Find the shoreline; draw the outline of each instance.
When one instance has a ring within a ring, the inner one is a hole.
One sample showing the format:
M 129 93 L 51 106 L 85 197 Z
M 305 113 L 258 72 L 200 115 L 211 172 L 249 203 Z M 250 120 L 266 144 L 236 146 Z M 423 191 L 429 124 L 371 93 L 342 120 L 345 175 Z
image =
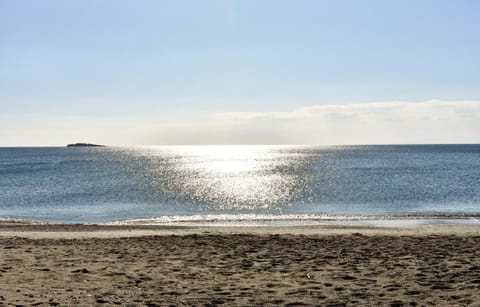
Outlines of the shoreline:
M 322 236 L 351 235 L 359 234 L 373 236 L 421 236 L 444 235 L 471 236 L 480 236 L 480 225 L 450 224 L 435 224 L 407 226 L 393 226 L 351 225 L 316 225 L 272 226 L 243 226 L 239 227 L 225 226 L 186 226 L 164 225 L 129 225 L 73 224 L 32 224 L 10 223 L 0 223 L 0 237 L 20 237 L 32 239 L 73 239 L 106 238 L 140 237 L 147 236 L 170 236 L 207 235 L 226 235 L 243 234 L 268 236 L 275 235 Z
M 313 226 L 336 225 L 348 226 L 355 225 L 361 226 L 364 225 L 385 227 L 447 224 L 454 225 L 458 224 L 465 225 L 480 225 L 480 214 L 442 214 L 413 214 L 391 215 L 339 215 L 317 214 L 205 214 L 183 215 L 169 215 L 154 217 L 138 218 L 134 218 L 122 220 L 98 221 L 53 221 L 38 219 L 11 217 L 0 217 L 0 225 L 5 224 L 38 225 L 129 225 L 140 226 L 144 225 L 153 226 L 179 226 L 183 227 L 224 226 L 234 227 L 279 226 Z

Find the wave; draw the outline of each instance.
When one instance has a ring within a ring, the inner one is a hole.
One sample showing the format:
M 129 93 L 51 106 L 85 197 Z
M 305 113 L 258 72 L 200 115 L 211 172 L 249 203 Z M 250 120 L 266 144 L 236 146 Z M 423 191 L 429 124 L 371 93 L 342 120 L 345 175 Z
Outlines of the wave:
M 0 225 L 3 224 L 13 225 L 17 224 L 28 225 L 42 225 L 51 224 L 49 223 L 44 221 L 29 219 L 16 218 L 8 217 L 0 217 Z
M 132 226 L 180 226 L 191 227 L 214 226 L 230 226 L 234 227 L 251 226 L 304 226 L 327 225 L 352 226 L 375 226 L 379 227 L 400 226 L 408 226 L 449 224 L 476 225 L 480 226 L 480 214 L 419 214 L 389 215 L 377 216 L 373 215 L 357 216 L 317 214 L 287 214 L 283 215 L 267 214 L 200 214 L 196 215 L 176 215 L 142 218 L 90 223 L 76 223 L 74 224 L 93 225 Z M 54 222 L 31 219 L 8 217 L 0 217 L 0 225 L 48 225 L 71 224 L 71 223 Z
M 116 221 L 103 223 L 109 225 L 141 225 L 196 226 L 286 226 L 290 225 L 295 226 L 302 226 L 327 224 L 338 225 L 364 225 L 368 224 L 381 226 L 409 224 L 469 224 L 480 225 L 480 215 L 452 214 L 409 215 L 411 214 L 401 215 L 377 216 L 370 215 L 368 216 L 349 216 L 306 214 L 271 215 L 267 214 L 211 214 L 207 215 L 180 215 L 164 216 Z

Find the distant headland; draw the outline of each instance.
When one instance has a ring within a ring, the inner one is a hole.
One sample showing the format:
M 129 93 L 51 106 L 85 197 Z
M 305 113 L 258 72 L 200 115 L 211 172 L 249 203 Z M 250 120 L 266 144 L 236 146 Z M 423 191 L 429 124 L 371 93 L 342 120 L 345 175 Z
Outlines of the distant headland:
M 88 143 L 75 143 L 73 144 L 67 144 L 67 147 L 105 147 L 105 145 L 92 144 Z

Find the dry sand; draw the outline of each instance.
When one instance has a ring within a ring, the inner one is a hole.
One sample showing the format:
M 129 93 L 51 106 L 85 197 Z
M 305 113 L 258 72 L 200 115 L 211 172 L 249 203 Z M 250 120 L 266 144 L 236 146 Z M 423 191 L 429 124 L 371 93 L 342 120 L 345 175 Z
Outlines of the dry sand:
M 423 226 L 407 228 L 340 227 L 330 226 L 292 227 L 249 227 L 239 228 L 205 227 L 90 226 L 36 225 L 7 224 L 0 225 L 0 305 L 59 305 L 64 306 L 87 305 L 155 306 L 176 305 L 242 305 L 246 306 L 265 305 L 390 305 L 394 306 L 439 305 L 450 306 L 467 305 L 480 306 L 480 228 L 476 226 Z

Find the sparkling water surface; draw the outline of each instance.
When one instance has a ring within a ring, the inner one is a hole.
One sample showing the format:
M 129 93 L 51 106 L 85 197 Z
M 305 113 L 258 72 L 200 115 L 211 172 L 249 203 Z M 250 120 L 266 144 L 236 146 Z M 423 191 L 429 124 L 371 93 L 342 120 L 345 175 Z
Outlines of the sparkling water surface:
M 339 146 L 329 147 L 307 146 L 179 146 L 145 147 L 39 148 L 0 148 L 0 217 L 66 223 L 92 223 L 129 220 L 149 221 L 161 223 L 180 221 L 287 220 L 300 220 L 400 216 L 421 216 L 480 215 L 480 145 L 403 145 L 399 146 Z

